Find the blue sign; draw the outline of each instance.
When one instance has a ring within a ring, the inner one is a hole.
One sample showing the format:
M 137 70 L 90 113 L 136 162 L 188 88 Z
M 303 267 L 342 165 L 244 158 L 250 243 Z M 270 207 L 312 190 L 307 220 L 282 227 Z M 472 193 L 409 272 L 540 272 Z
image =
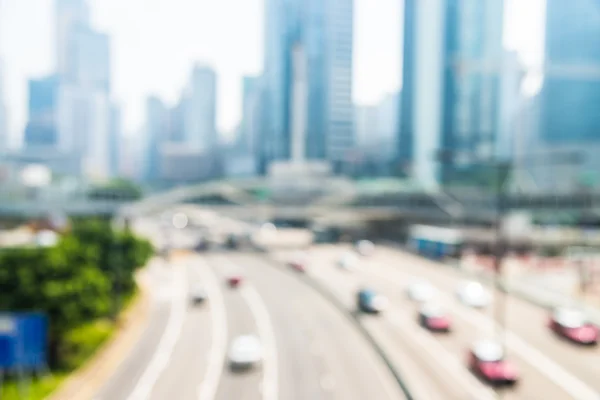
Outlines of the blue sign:
M 46 366 L 47 346 L 47 334 L 48 324 L 47 319 L 43 314 L 29 313 L 5 313 L 0 315 L 0 370 L 12 370 L 18 368 L 22 368 L 30 370 L 40 369 Z

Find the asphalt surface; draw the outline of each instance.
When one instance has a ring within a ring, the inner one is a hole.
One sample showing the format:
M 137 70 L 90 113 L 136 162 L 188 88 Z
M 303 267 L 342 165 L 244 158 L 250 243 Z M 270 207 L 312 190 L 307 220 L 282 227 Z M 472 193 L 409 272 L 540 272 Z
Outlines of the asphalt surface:
M 278 270 L 261 255 L 237 252 L 182 255 L 149 271 L 152 300 L 149 320 L 141 338 L 97 395 L 96 400 L 189 400 L 317 400 L 336 399 L 351 400 L 374 399 L 383 400 L 404 398 L 393 376 L 368 342 L 345 315 L 314 289 L 288 272 Z M 227 353 L 234 338 L 245 334 L 257 334 L 264 347 L 264 359 L 261 365 L 248 371 L 232 371 L 227 362 Z M 191 305 L 188 291 L 195 283 L 201 283 L 210 298 L 205 304 Z M 242 287 L 231 289 L 226 284 L 226 278 L 234 273 L 244 275 Z M 171 238 L 172 245 L 179 241 Z
M 394 249 L 377 248 L 374 255 L 360 260 L 358 270 L 353 272 L 343 271 L 335 263 L 350 248 L 342 246 L 325 246 L 314 246 L 311 251 L 308 274 L 340 298 L 349 309 L 355 309 L 355 292 L 362 287 L 370 287 L 387 296 L 391 302 L 390 309 L 379 316 L 360 316 L 361 320 L 370 333 L 391 356 L 417 398 L 446 399 L 477 399 L 492 398 L 494 394 L 486 384 L 477 380 L 465 366 L 467 351 L 471 343 L 480 338 L 496 337 L 498 331 L 492 321 L 493 306 L 487 311 L 476 311 L 457 303 L 454 292 L 464 278 L 452 269 Z M 517 365 L 522 379 L 515 388 L 500 391 L 504 399 L 600 399 L 599 349 L 582 348 L 555 337 L 546 327 L 547 311 L 516 298 L 506 297 L 508 313 L 506 338 L 508 358 Z M 404 288 L 417 277 L 427 279 L 441 291 L 438 299 L 451 313 L 453 320 L 453 333 L 433 335 L 419 327 L 416 320 L 418 307 L 407 299 Z M 281 251 L 277 256 L 283 261 L 292 255 Z

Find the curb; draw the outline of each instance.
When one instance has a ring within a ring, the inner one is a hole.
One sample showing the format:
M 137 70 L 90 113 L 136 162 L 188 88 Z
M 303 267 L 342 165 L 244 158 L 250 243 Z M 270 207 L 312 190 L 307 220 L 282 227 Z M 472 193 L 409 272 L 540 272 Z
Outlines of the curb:
M 141 336 L 145 329 L 150 303 L 149 289 L 140 277 L 138 281 L 139 294 L 135 302 L 128 307 L 119 318 L 116 330 L 111 339 L 101 346 L 93 356 L 78 369 L 73 372 L 54 392 L 48 396 L 45 400 L 93 399 L 104 383 L 108 381 L 115 369 L 124 359 L 128 355 L 129 351 Z
M 381 358 L 390 372 L 391 372 L 404 395 L 407 400 L 415 400 L 401 375 L 387 355 L 357 317 L 333 294 L 316 280 L 305 274 L 301 275 L 297 274 L 292 274 L 297 278 L 315 290 L 337 308 L 357 329 Z M 292 276 L 291 272 L 284 268 L 277 268 L 282 266 L 282 263 L 272 258 L 265 249 L 258 249 L 267 263 L 273 267 Z

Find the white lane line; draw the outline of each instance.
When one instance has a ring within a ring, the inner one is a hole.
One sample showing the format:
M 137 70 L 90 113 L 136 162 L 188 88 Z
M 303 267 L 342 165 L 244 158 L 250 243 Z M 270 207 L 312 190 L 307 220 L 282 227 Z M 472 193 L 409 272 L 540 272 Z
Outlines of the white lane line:
M 534 347 L 530 345 L 515 334 L 514 332 L 507 330 L 505 334 L 507 346 L 512 349 L 537 370 L 576 399 L 581 400 L 599 400 L 600 394 L 581 380 L 566 370 Z M 444 293 L 440 293 L 444 299 L 444 303 L 457 315 L 461 318 L 474 326 L 482 327 L 490 324 L 490 319 L 484 315 L 470 309 L 462 307 L 456 305 L 451 296 Z M 402 280 L 371 270 L 367 273 L 370 274 L 388 282 L 393 281 L 400 283 L 406 280 Z M 497 329 L 496 321 L 492 321 L 491 324 L 493 328 Z M 412 275 L 398 271 L 398 273 L 405 275 Z
M 196 263 L 199 264 L 198 272 L 206 289 L 209 300 L 212 320 L 212 342 L 208 357 L 208 362 L 207 367 L 203 381 L 198 387 L 197 392 L 198 400 L 213 400 L 215 396 L 222 375 L 226 352 L 228 330 L 226 316 L 226 311 L 224 299 L 216 277 L 208 265 L 199 259 Z
M 186 287 L 184 277 L 184 269 L 182 265 L 173 267 L 176 276 L 173 282 L 174 295 L 171 301 L 170 313 L 165 330 L 150 362 L 147 366 L 131 394 L 129 395 L 128 400 L 145 400 L 149 398 L 156 383 L 162 373 L 168 365 L 175 346 L 179 338 L 184 322 L 186 310 Z
M 278 360 L 276 340 L 272 323 L 267 309 L 260 295 L 253 286 L 247 284 L 239 290 L 251 311 L 255 319 L 259 335 L 263 343 L 264 349 L 264 367 L 262 389 L 263 400 L 277 400 L 279 396 L 278 381 Z
M 462 387 L 469 392 L 470 398 L 474 398 L 479 400 L 496 399 L 493 391 L 482 384 L 471 374 L 464 369 L 464 365 L 453 355 L 448 351 L 428 332 L 423 330 L 419 333 L 420 327 L 415 326 L 406 318 L 396 313 L 388 313 L 385 317 L 396 327 L 403 331 L 405 336 L 410 338 L 415 343 L 429 356 L 430 361 L 443 368 L 451 382 L 457 383 Z

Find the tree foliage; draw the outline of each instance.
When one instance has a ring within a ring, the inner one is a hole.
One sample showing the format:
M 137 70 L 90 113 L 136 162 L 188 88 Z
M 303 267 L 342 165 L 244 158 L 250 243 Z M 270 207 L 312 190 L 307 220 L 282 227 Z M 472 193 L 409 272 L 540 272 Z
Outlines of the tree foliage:
M 135 236 L 129 231 L 115 231 L 107 220 L 83 220 L 74 224 L 73 229 L 62 237 L 57 246 L 50 248 L 16 248 L 6 249 L 0 252 L 0 311 L 42 311 L 48 315 L 50 322 L 50 337 L 55 363 L 59 361 L 60 355 L 58 350 L 66 332 L 88 321 L 107 316 L 115 311 L 114 304 L 120 304 L 120 298 L 115 303 L 115 297 L 124 297 L 131 293 L 135 287 L 134 273 L 137 268 L 145 264 L 152 253 L 152 247 L 148 242 Z

